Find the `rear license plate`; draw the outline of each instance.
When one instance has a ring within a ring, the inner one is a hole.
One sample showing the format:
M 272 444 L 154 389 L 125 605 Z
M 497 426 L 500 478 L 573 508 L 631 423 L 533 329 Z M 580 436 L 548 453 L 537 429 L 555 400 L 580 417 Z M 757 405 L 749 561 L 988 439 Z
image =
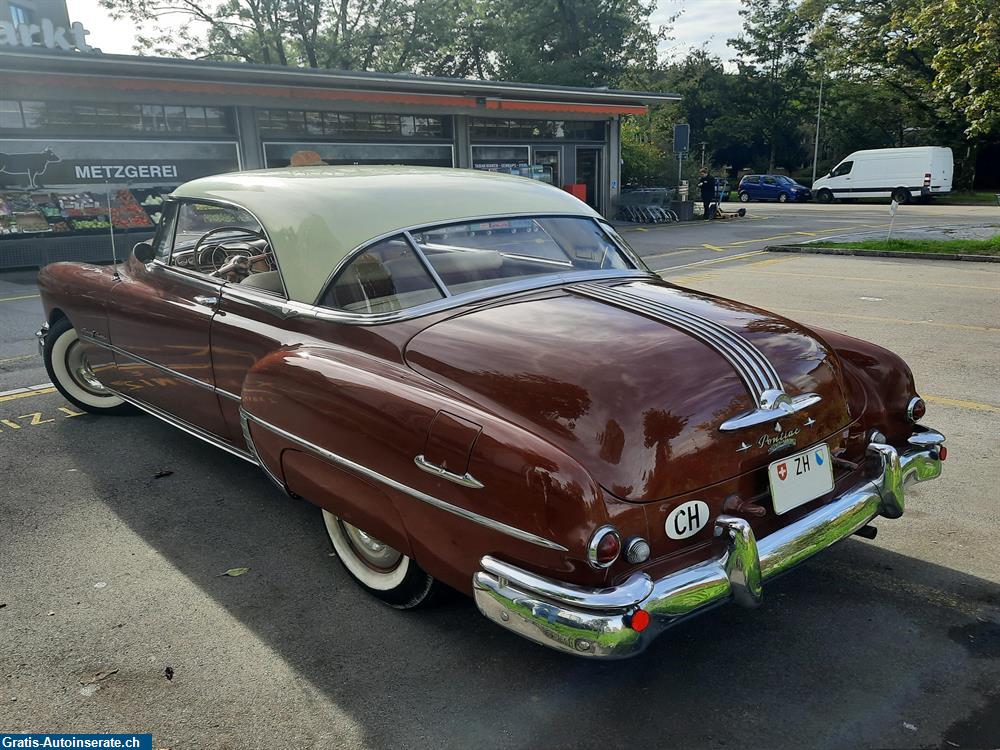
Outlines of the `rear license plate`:
M 771 463 L 768 470 L 772 502 L 775 512 L 780 515 L 822 495 L 833 489 L 833 476 L 829 450 L 827 444 L 820 444 L 802 452 Z

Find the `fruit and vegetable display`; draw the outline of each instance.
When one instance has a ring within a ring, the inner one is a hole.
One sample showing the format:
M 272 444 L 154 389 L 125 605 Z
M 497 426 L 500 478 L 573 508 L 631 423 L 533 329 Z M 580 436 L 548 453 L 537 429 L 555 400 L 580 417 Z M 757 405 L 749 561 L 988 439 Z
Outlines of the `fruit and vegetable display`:
M 43 232 L 59 234 L 90 233 L 107 230 L 113 225 L 116 230 L 152 231 L 161 216 L 164 197 L 173 190 L 169 187 L 149 189 L 118 189 L 110 195 L 110 212 L 108 193 L 96 191 L 52 192 L 9 191 L 0 193 L 0 237 L 6 238 Z

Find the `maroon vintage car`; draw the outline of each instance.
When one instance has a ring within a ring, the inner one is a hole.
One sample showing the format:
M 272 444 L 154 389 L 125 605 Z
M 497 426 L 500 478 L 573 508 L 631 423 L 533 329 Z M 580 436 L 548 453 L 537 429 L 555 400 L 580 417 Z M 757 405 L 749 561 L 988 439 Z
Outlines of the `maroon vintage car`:
M 47 320 L 39 335 L 51 379 L 69 401 L 94 413 L 117 413 L 138 407 L 262 468 L 280 488 L 320 506 L 337 556 L 360 585 L 396 608 L 410 608 L 430 601 L 443 584 L 472 594 L 481 612 L 501 626 L 547 646 L 591 658 L 635 655 L 670 624 L 727 600 L 754 607 L 761 601 L 763 582 L 851 534 L 874 536 L 873 517 L 901 517 L 910 482 L 937 478 L 946 455 L 943 435 L 918 424 L 925 410 L 906 364 L 885 349 L 838 334 L 811 329 L 763 310 L 677 287 L 653 275 L 601 217 L 564 191 L 526 179 L 459 170 L 317 167 L 235 174 L 199 180 L 180 187 L 166 204 L 158 234 L 118 267 L 60 263 L 42 269 L 39 279 Z

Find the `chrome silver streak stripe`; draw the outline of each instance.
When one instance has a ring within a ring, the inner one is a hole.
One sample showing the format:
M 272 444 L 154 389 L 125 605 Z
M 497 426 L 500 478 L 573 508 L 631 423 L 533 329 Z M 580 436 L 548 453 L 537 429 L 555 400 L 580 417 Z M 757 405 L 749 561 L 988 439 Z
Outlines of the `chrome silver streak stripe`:
M 569 551 L 566 547 L 544 538 L 447 502 L 413 488 L 317 445 L 257 417 L 241 409 L 241 417 L 290 441 L 326 460 L 351 470 L 432 506 L 513 537 L 539 546 L 564 552 Z
M 567 286 L 567 291 L 646 316 L 681 330 L 700 340 L 714 349 L 731 364 L 757 403 L 767 390 L 783 391 L 781 380 L 772 364 L 758 348 L 743 337 L 714 321 L 677 308 L 662 302 L 644 297 L 620 288 L 586 283 Z

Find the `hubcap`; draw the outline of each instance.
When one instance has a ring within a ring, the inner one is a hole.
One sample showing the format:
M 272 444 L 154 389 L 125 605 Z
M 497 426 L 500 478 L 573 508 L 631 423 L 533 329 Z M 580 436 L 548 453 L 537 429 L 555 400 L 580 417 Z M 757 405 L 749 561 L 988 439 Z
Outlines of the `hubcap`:
M 81 342 L 77 338 L 68 348 L 66 354 L 66 367 L 77 386 L 93 395 L 102 396 L 110 395 L 108 389 L 100 383 L 94 374 L 88 362 Z
M 401 553 L 383 542 L 352 525 L 343 521 L 339 522 L 352 549 L 360 560 L 369 567 L 379 572 L 390 572 L 398 566 L 403 557 Z

